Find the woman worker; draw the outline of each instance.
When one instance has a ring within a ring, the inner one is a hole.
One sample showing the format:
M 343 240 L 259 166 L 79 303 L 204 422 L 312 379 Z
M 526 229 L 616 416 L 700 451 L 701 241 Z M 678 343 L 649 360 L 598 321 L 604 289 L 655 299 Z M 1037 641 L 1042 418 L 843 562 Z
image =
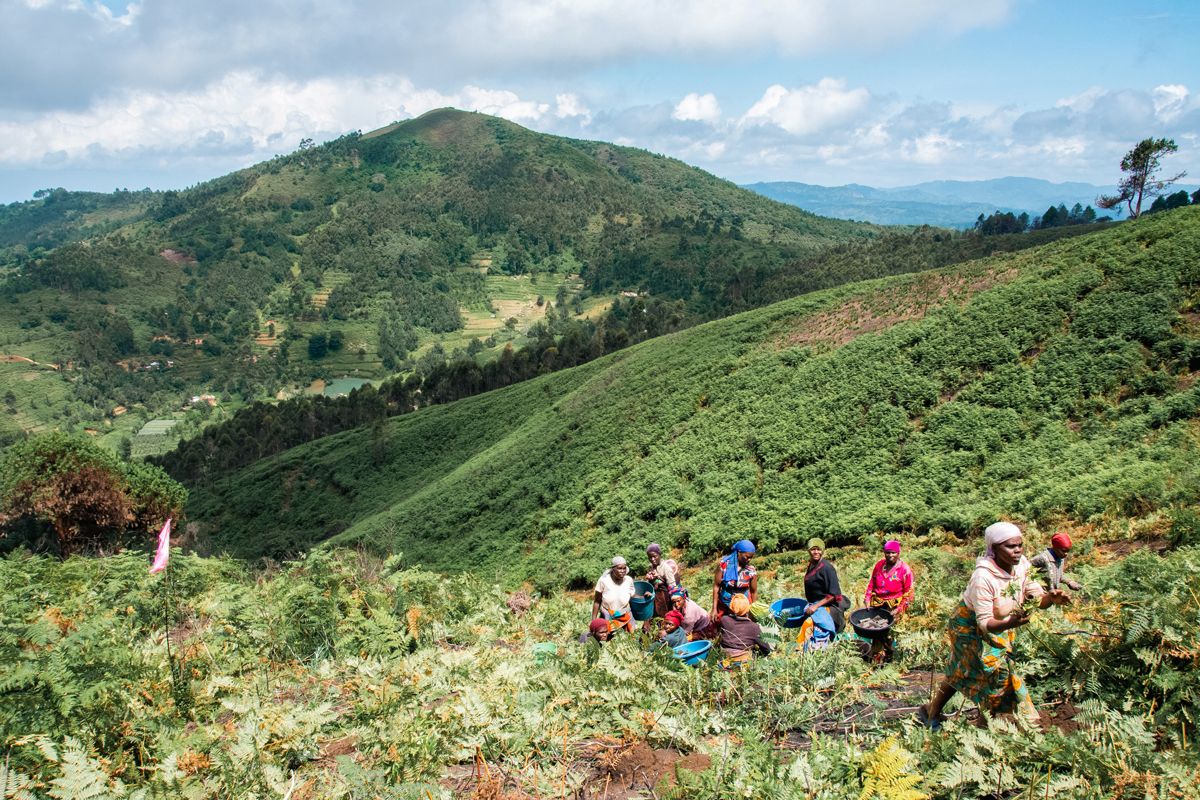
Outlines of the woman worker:
M 1029 576 L 1030 562 L 1024 557 L 1022 532 L 1014 523 L 997 521 L 985 530 L 985 554 L 980 557 L 956 610 L 950 618 L 948 627 L 952 642 L 952 654 L 942 682 L 929 704 L 917 712 L 923 724 L 935 729 L 941 726 L 943 707 L 956 691 L 961 691 L 987 713 L 1015 711 L 1020 721 L 1030 726 L 1038 724 L 1038 716 L 1022 678 L 1013 672 L 1010 656 L 1015 638 L 1015 629 L 1029 622 L 1029 612 L 1025 607 L 1026 601 L 1036 599 L 1038 608 L 1066 604 L 1069 597 L 1061 590 L 1046 591 Z
M 680 569 L 673 559 L 663 559 L 661 545 L 652 542 L 646 549 L 647 556 L 651 566 L 644 579 L 655 586 L 654 610 L 654 616 L 660 618 L 665 616 L 672 606 L 670 595 L 671 591 L 680 584 Z
M 607 621 L 611 633 L 623 628 L 633 633 L 633 619 L 629 603 L 635 592 L 634 581 L 628 574 L 627 562 L 621 555 L 613 556 L 611 567 L 602 574 L 595 586 L 592 614 L 592 620 L 602 619 Z
M 1041 553 L 1033 557 L 1031 564 L 1034 568 L 1042 573 L 1049 589 L 1059 589 L 1063 584 L 1074 591 L 1079 591 L 1084 587 L 1064 574 L 1066 558 L 1072 548 L 1072 541 L 1069 535 L 1063 531 L 1052 535 L 1050 547 Z
M 686 589 L 681 586 L 676 586 L 671 593 L 671 598 L 673 605 L 673 609 L 681 615 L 680 627 L 691 640 L 710 638 L 713 632 L 710 616 L 701 606 L 690 598 Z
M 757 597 L 757 572 L 750 562 L 753 555 L 756 551 L 754 544 L 748 540 L 741 540 L 734 544 L 731 552 L 719 561 L 714 574 L 713 603 L 713 619 L 718 620 L 722 614 L 731 610 L 729 603 L 734 596 L 741 595 L 747 597 L 749 604 L 753 604 Z
M 811 615 L 821 608 L 826 608 L 833 619 L 837 632 L 841 632 L 845 626 L 845 611 L 849 606 L 848 600 L 842 595 L 837 572 L 833 565 L 823 559 L 825 544 L 821 538 L 811 538 L 808 543 L 810 561 L 806 568 L 804 581 L 805 599 L 809 602 L 804 613 Z
M 744 667 L 750 660 L 755 649 L 763 655 L 769 655 L 772 649 L 761 637 L 761 627 L 749 617 L 751 601 L 743 594 L 735 594 L 731 597 L 729 612 L 721 616 L 718 624 L 720 645 L 725 654 L 723 666 L 728 669 Z
M 897 540 L 888 540 L 883 546 L 883 556 L 874 566 L 864 596 L 864 606 L 888 608 L 896 619 L 903 615 L 914 596 L 912 571 L 905 562 L 900 559 L 901 545 Z
M 900 558 L 901 545 L 897 540 L 888 540 L 883 546 L 883 556 L 874 566 L 864 594 L 864 605 L 869 608 L 884 608 L 892 614 L 893 620 L 898 620 L 905 612 L 914 595 L 912 570 Z M 877 644 L 868 657 L 891 658 L 893 651 L 893 641 L 890 634 L 887 639 Z

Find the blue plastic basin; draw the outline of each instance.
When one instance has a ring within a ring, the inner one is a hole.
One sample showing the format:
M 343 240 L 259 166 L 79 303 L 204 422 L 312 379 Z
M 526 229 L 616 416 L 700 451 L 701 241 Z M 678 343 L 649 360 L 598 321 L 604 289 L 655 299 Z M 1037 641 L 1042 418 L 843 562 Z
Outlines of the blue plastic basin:
M 634 581 L 635 594 L 630 602 L 630 608 L 634 619 L 640 621 L 650 620 L 654 614 L 654 585 L 645 581 Z M 649 593 L 649 597 L 644 596 Z
M 712 642 L 708 640 L 697 640 L 680 646 L 673 649 L 674 657 L 682 661 L 685 665 L 697 667 L 704 662 L 712 646 Z
M 804 598 L 785 598 L 774 602 L 770 606 L 771 616 L 784 628 L 800 627 L 806 619 L 804 612 L 808 604 Z

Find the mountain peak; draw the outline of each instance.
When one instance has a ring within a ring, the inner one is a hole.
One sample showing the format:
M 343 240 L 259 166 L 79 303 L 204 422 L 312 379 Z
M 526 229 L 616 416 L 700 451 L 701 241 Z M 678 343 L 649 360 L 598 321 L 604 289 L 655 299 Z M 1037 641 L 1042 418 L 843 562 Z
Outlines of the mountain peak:
M 480 138 L 493 138 L 496 129 L 525 130 L 519 126 L 501 118 L 477 112 L 466 111 L 451 107 L 446 107 L 431 110 L 411 119 L 393 123 L 362 135 L 363 140 L 386 136 L 396 136 L 421 140 L 432 145 L 464 144 Z

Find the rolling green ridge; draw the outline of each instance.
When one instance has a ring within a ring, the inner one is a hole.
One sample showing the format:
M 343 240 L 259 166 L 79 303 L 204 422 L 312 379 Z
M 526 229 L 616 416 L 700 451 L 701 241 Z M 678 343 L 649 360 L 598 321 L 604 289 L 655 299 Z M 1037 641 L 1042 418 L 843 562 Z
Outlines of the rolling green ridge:
M 551 297 L 576 318 L 600 313 L 621 289 L 679 300 L 696 316 L 713 317 L 739 308 L 739 273 L 771 274 L 830 244 L 874 237 L 877 227 L 825 219 L 761 197 L 675 160 L 628 148 L 537 134 L 497 118 L 445 109 L 365 135 L 352 134 L 180 191 L 100 194 L 53 191 L 32 201 L 0 208 L 0 355 L 63 366 L 54 379 L 66 385 L 49 403 L 17 392 L 14 412 L 0 420 L 0 438 L 43 427 L 93 428 L 110 442 L 137 427 L 117 420 L 112 410 L 121 405 L 141 422 L 166 415 L 179 416 L 186 397 L 213 391 L 226 406 L 301 391 L 315 378 L 378 378 L 409 370 L 437 344 L 449 354 L 475 344 L 469 355 L 482 361 L 527 341 Z M 340 347 L 309 346 L 335 333 Z M 46 381 L 32 365 L 19 379 Z
M 816 533 L 843 543 L 883 530 L 969 532 L 1003 515 L 1038 521 L 1098 519 L 1197 500 L 1200 490 L 1197 444 L 1200 276 L 1200 212 L 1184 209 L 1041 247 L 936 271 L 838 287 L 653 340 L 571 370 L 314 442 L 192 490 L 189 512 L 218 548 L 246 556 L 294 553 L 334 534 L 333 542 L 397 551 L 439 569 L 472 569 L 557 586 L 590 582 L 611 552 L 653 539 L 699 558 L 748 535 L 767 548 L 794 547 Z

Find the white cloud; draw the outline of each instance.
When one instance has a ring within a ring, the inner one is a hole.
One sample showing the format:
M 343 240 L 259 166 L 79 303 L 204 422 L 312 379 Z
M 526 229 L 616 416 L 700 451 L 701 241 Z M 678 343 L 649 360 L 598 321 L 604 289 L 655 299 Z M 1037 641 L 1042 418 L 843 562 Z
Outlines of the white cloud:
M 841 126 L 857 117 L 869 105 L 870 93 L 864 88 L 846 90 L 844 81 L 824 77 L 818 84 L 791 89 L 778 85 L 770 86 L 761 98 L 741 118 L 740 125 L 775 124 L 792 135 L 805 136 Z
M 550 108 L 549 104 L 523 100 L 513 92 L 506 90 L 490 90 L 468 85 L 459 96 L 460 100 L 450 104 L 519 122 L 536 122 L 546 115 Z
M 561 119 L 574 117 L 579 118 L 585 123 L 591 120 L 591 112 L 575 93 L 566 93 L 556 95 L 556 105 L 555 116 Z
M 931 133 L 903 143 L 900 152 L 901 157 L 907 160 L 922 164 L 931 165 L 939 164 L 946 160 L 949 155 L 960 147 L 958 143 L 941 133 L 931 132 Z
M 1170 121 L 1179 115 L 1186 108 L 1189 95 L 1188 89 L 1185 85 L 1174 84 L 1156 86 L 1152 94 L 1156 117 L 1164 121 Z
M 116 89 L 196 90 L 232 72 L 259 71 L 302 82 L 326 75 L 365 77 L 393 71 L 428 85 L 459 85 L 484 79 L 517 86 L 517 78 L 570 73 L 603 65 L 624 66 L 643 58 L 743 56 L 747 53 L 810 56 L 825 53 L 870 53 L 928 34 L 946 35 L 1005 21 L 1017 0 L 911 0 L 901 3 L 880 3 L 875 0 L 739 0 L 445 0 L 413 0 L 400 4 L 383 0 L 347 0 L 335 4 L 316 0 L 207 0 L 201 4 L 145 0 L 116 15 L 96 0 L 4 0 L 6 25 L 0 26 L 0 73 L 22 77 L 0 85 L 0 109 L 85 108 Z M 55 44 L 54 59 L 45 58 L 48 41 Z
M 945 0 L 919 0 L 883 4 L 870 0 L 817 0 L 803 4 L 788 0 L 742 0 L 733 4 L 725 0 L 594 0 L 584 3 L 573 0 L 481 0 L 459 4 L 454 30 L 463 42 L 487 42 L 489 52 L 503 59 L 516 54 L 526 58 L 591 62 L 667 53 L 725 53 L 767 48 L 795 56 L 846 50 L 870 50 L 908 38 L 924 30 L 959 32 L 1000 22 L 1009 16 L 1012 0 L 977 0 L 971 4 Z
M 446 93 L 416 87 L 408 79 L 393 77 L 342 80 L 322 79 L 299 82 L 267 78 L 254 73 L 234 73 L 202 89 L 189 92 L 129 91 L 115 95 L 83 112 L 51 112 L 23 120 L 0 121 L 0 164 L 42 164 L 48 152 L 67 160 L 95 160 L 106 154 L 128 154 L 138 151 L 158 151 L 239 155 L 251 160 L 291 150 L 302 137 L 330 138 L 355 128 L 369 129 L 445 106 L 475 110 L 532 125 L 551 114 L 551 104 L 524 99 L 510 91 L 467 86 L 458 92 Z
M 744 112 L 722 110 L 713 94 L 693 93 L 679 101 L 604 108 L 583 93 L 550 90 L 544 97 L 511 87 L 468 84 L 446 91 L 393 75 L 295 80 L 247 69 L 190 90 L 130 89 L 112 93 L 83 110 L 30 112 L 0 117 L 0 188 L 7 179 L 16 192 L 18 171 L 67 177 L 29 178 L 9 200 L 54 181 L 78 189 L 68 174 L 74 169 L 106 176 L 100 187 L 143 181 L 159 186 L 176 185 L 221 174 L 294 148 L 303 137 L 325 140 L 357 128 L 365 131 L 445 105 L 494 114 L 538 130 L 576 137 L 606 140 L 671 155 L 736 181 L 791 180 L 836 184 L 858 182 L 884 186 L 942 177 L 964 178 L 1024 175 L 1102 183 L 1111 179 L 1122 154 L 1157 120 L 1155 135 L 1174 138 L 1182 145 L 1170 168 L 1197 172 L 1193 154 L 1200 139 L 1200 106 L 1184 85 L 1167 84 L 1142 90 L 1089 90 L 1047 107 L 1023 109 L 978 103 L 904 100 L 828 78 L 803 87 L 768 86 Z M 187 182 L 166 177 L 180 174 L 181 165 L 187 166 Z
M 1060 99 L 1055 103 L 1055 107 L 1069 109 L 1076 112 L 1085 112 L 1091 109 L 1095 104 L 1097 100 L 1107 94 L 1107 90 L 1100 87 L 1091 87 L 1086 90 L 1075 95 Z
M 710 93 L 702 95 L 695 93 L 688 93 L 675 107 L 672 117 L 677 120 L 684 121 L 699 121 L 714 124 L 721 120 L 721 109 L 715 96 Z

